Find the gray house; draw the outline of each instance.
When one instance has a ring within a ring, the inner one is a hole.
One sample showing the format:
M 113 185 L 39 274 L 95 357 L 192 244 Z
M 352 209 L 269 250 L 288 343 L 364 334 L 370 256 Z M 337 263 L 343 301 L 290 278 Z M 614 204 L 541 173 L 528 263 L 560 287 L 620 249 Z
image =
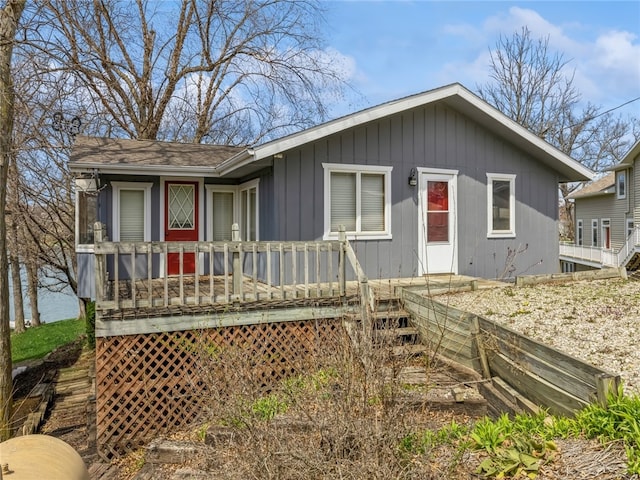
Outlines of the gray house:
M 559 271 L 558 214 L 558 182 L 591 180 L 592 172 L 502 114 L 459 84 L 453 84 L 360 111 L 279 139 L 247 148 L 81 137 L 77 137 L 69 165 L 77 180 L 77 243 L 80 297 L 93 297 L 93 225 L 96 220 L 106 225 L 106 235 L 112 242 L 202 242 L 232 240 L 232 224 L 238 224 L 241 241 L 308 241 L 337 239 L 342 224 L 365 272 L 371 278 L 394 278 L 449 273 L 499 279 L 520 274 L 553 273 Z M 195 256 L 168 254 L 165 266 L 157 270 L 169 275 L 194 269 Z
M 637 142 L 617 165 L 608 174 L 573 193 L 570 197 L 575 203 L 575 243 L 571 245 L 561 245 L 561 260 L 565 269 L 583 269 L 609 267 L 625 267 L 629 270 L 637 270 L 640 266 L 640 142 Z

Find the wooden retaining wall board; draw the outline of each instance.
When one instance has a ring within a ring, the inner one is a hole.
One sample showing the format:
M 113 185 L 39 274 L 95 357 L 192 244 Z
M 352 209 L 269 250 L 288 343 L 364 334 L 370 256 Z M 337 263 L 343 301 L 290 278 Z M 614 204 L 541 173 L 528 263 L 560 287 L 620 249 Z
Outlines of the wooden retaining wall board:
M 515 282 L 516 286 L 536 285 L 542 283 L 564 282 L 586 280 L 599 280 L 617 278 L 627 279 L 627 272 L 625 267 L 614 267 L 584 271 L 550 274 L 517 276 Z
M 420 333 L 421 339 L 436 353 L 474 369 L 486 378 L 499 377 L 527 400 L 556 414 L 572 416 L 578 410 L 595 401 L 605 404 L 608 391 L 617 391 L 620 381 L 619 376 L 598 368 L 516 332 L 486 318 L 454 308 L 426 295 L 424 290 L 410 287 L 403 287 L 398 291 L 405 308 L 412 316 L 412 321 Z M 474 323 L 478 330 L 478 334 L 473 335 Z
M 101 457 L 108 459 L 139 447 L 155 436 L 195 422 L 207 408 L 213 408 L 211 391 L 215 389 L 215 398 L 219 398 L 229 377 L 225 372 L 242 362 L 242 367 L 250 369 L 251 386 L 258 392 L 266 392 L 282 379 L 301 373 L 312 365 L 320 366 L 320 357 L 330 351 L 337 351 L 337 342 L 344 342 L 345 333 L 340 319 L 318 319 L 312 320 L 241 325 L 197 330 L 102 337 L 96 338 L 96 379 L 97 435 L 98 451 Z

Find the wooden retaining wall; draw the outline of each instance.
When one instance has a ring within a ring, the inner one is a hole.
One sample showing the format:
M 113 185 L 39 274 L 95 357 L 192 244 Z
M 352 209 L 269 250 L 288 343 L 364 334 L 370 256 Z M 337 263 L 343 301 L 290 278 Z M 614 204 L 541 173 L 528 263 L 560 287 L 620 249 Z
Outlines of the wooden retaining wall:
M 344 342 L 344 330 L 340 319 L 318 319 L 312 320 L 252 324 L 195 330 L 100 337 L 96 339 L 97 440 L 100 456 L 107 459 L 137 448 L 155 436 L 195 422 L 210 408 L 216 408 L 215 402 L 223 398 L 228 383 L 238 379 L 240 365 L 249 372 L 248 387 L 259 393 L 265 393 L 277 382 L 291 375 L 302 372 L 311 365 L 319 366 L 319 358 L 328 351 L 336 351 L 337 342 Z
M 562 282 L 586 280 L 599 280 L 617 278 L 627 279 L 627 272 L 625 267 L 614 267 L 607 268 L 573 272 L 565 273 L 535 275 L 519 276 L 516 277 L 516 286 L 521 286 L 534 285 L 542 283 Z
M 412 314 L 412 321 L 419 331 L 422 339 L 433 352 L 460 363 L 480 373 L 486 379 L 500 379 L 495 382 L 505 396 L 524 410 L 535 411 L 536 405 L 548 409 L 551 413 L 570 416 L 594 401 L 606 403 L 607 394 L 620 386 L 620 377 L 591 365 L 509 329 L 481 316 L 453 308 L 427 295 L 424 289 L 403 286 L 399 291 L 405 309 Z M 464 288 L 457 284 L 456 289 Z

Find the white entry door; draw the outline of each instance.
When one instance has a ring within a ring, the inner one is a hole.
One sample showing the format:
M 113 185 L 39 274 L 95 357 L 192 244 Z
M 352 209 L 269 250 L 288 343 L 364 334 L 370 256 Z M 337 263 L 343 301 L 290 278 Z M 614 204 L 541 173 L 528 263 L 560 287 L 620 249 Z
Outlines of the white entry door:
M 420 266 L 419 270 L 422 275 L 441 273 L 458 273 L 457 256 L 457 217 L 456 213 L 457 193 L 457 171 L 439 170 L 426 170 L 421 172 L 419 186 L 419 238 Z

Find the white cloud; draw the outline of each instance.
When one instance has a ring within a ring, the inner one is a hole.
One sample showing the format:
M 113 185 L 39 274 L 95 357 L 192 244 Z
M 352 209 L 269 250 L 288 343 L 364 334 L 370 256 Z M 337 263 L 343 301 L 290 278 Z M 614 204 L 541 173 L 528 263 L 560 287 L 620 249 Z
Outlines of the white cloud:
M 478 83 L 485 83 L 488 79 L 488 67 L 489 57 L 486 47 L 495 48 L 500 36 L 508 38 L 525 27 L 531 32 L 533 39 L 548 38 L 550 53 L 558 53 L 568 62 L 567 69 L 568 74 L 574 73 L 574 85 L 582 95 L 584 100 L 610 108 L 640 95 L 640 43 L 636 34 L 620 30 L 601 31 L 591 26 L 583 25 L 575 21 L 558 24 L 552 23 L 533 9 L 516 7 L 510 9 L 488 17 L 478 28 L 468 25 L 448 25 L 442 30 L 445 34 L 473 41 L 475 45 L 485 45 L 484 50 L 478 50 L 474 58 L 467 61 L 458 61 L 445 64 L 438 75 L 442 78 L 450 80 L 453 76 L 468 78 L 462 82 L 473 82 L 467 86 L 472 88 Z

